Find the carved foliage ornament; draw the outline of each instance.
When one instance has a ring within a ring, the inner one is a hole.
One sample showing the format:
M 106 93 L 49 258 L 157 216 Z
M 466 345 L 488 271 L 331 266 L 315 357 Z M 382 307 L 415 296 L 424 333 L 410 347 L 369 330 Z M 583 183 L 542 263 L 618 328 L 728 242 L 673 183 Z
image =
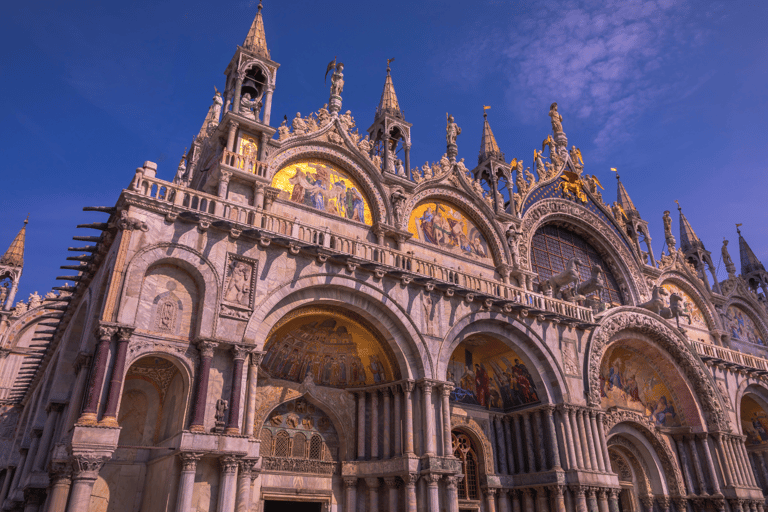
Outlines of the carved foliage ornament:
M 599 381 L 600 363 L 612 338 L 623 331 L 632 331 L 641 333 L 650 337 L 676 361 L 689 383 L 694 387 L 693 392 L 706 414 L 709 427 L 718 430 L 730 430 L 729 423 L 718 400 L 716 391 L 698 361 L 681 338 L 681 334 L 672 330 L 660 321 L 652 317 L 645 311 L 635 309 L 631 311 L 622 311 L 611 315 L 603 319 L 603 323 L 593 332 L 589 350 L 588 371 L 588 402 L 590 406 L 599 407 L 601 402 Z

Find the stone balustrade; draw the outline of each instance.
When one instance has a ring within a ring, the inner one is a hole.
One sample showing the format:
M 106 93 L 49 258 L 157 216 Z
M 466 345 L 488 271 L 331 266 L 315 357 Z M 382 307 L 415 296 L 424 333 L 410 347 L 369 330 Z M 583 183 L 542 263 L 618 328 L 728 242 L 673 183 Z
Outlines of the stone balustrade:
M 723 347 L 699 341 L 691 340 L 690 342 L 695 351 L 700 355 L 705 362 L 728 367 L 737 367 L 733 369 L 741 369 L 749 373 L 754 372 L 761 376 L 768 375 L 768 360 L 763 358 Z
M 345 256 L 348 265 L 376 266 L 375 271 L 397 275 L 409 275 L 422 284 L 439 288 L 450 296 L 457 292 L 470 300 L 476 299 L 529 314 L 555 317 L 560 316 L 575 319 L 578 323 L 586 325 L 594 323 L 592 310 L 572 303 L 549 297 L 498 281 L 443 267 L 438 264 L 392 248 L 330 232 L 329 228 L 304 224 L 297 218 L 292 219 L 260 209 L 227 201 L 215 196 L 153 178 L 138 175 L 129 191 L 172 207 L 174 211 L 185 210 L 209 216 L 210 222 L 222 218 L 237 224 L 234 228 L 242 230 L 251 229 L 258 230 L 263 238 L 280 239 L 299 248 L 313 246 L 327 250 L 327 256 Z
M 244 155 L 224 149 L 222 155 L 220 163 L 226 166 L 253 174 L 259 177 L 266 178 L 267 174 L 267 164 L 254 159 L 246 155 Z

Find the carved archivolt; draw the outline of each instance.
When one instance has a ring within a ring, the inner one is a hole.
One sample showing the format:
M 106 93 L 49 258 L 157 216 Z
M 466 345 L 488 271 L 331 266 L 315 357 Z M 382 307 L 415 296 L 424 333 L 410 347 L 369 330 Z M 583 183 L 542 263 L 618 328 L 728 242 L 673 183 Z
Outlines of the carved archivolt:
M 604 257 L 607 265 L 615 267 L 610 269 L 620 284 L 625 283 L 636 303 L 640 298 L 648 296 L 647 286 L 636 263 L 636 257 L 616 235 L 610 227 L 596 215 L 585 208 L 575 203 L 560 199 L 543 199 L 526 211 L 522 226 L 523 235 L 519 237 L 519 244 L 520 264 L 526 270 L 531 270 L 529 249 L 532 244 L 532 239 L 538 228 L 553 221 L 560 220 L 580 228 L 593 238 L 596 243 L 596 250 L 607 246 L 609 254 Z M 624 298 L 630 301 L 630 296 Z
M 602 319 L 601 323 L 592 333 L 589 347 L 587 391 L 588 404 L 597 408 L 600 404 L 600 385 L 599 380 L 600 364 L 607 348 L 613 338 L 623 331 L 637 332 L 648 336 L 667 352 L 682 370 L 687 380 L 693 387 L 693 393 L 706 414 L 707 423 L 710 429 L 730 431 L 730 426 L 719 400 L 717 392 L 709 374 L 705 370 L 696 356 L 690 351 L 683 335 L 669 328 L 661 318 L 646 310 L 635 308 L 623 308 L 615 313 L 610 313 Z
M 681 471 L 676 462 L 675 456 L 650 419 L 636 411 L 615 408 L 609 411 L 604 421 L 606 432 L 610 432 L 613 427 L 620 423 L 627 423 L 632 425 L 637 431 L 641 433 L 652 446 L 660 460 L 665 473 L 664 477 L 671 491 L 676 489 L 678 494 L 685 495 L 685 490 Z M 622 438 L 618 434 L 614 439 Z
M 762 315 L 756 313 L 756 310 L 763 307 L 758 303 L 756 306 L 751 300 L 746 300 L 742 297 L 733 295 L 730 299 L 723 307 L 723 314 L 727 314 L 728 308 L 732 306 L 735 306 L 744 311 L 761 332 L 764 340 L 768 338 L 768 326 L 763 322 Z M 728 328 L 726 322 L 726 330 Z
M 500 234 L 493 223 L 482 213 L 474 202 L 469 200 L 461 193 L 443 188 L 430 188 L 417 193 L 411 197 L 406 204 L 404 209 L 405 213 L 400 221 L 399 229 L 407 231 L 407 226 L 412 210 L 420 203 L 427 199 L 436 198 L 444 199 L 454 204 L 462 210 L 467 216 L 471 218 L 482 231 L 487 241 L 494 260 L 497 266 L 508 261 L 507 251 Z
M 484 474 L 494 474 L 494 450 L 486 432 L 488 426 L 488 422 L 484 422 L 485 428 L 478 424 L 475 419 L 467 416 L 463 416 L 451 415 L 451 422 L 452 429 L 457 429 L 469 434 L 472 439 L 474 440 L 481 452 L 480 455 L 481 463 L 480 471 Z
M 639 484 L 645 492 L 641 493 L 647 495 L 652 494 L 649 475 L 650 475 L 649 469 L 645 461 L 630 441 L 620 436 L 616 436 L 608 442 L 609 447 L 621 452 L 628 457 L 627 459 L 633 468 Z
M 679 287 L 693 298 L 696 304 L 705 316 L 710 330 L 719 329 L 721 324 L 713 313 L 714 307 L 704 294 L 699 289 L 699 288 L 690 282 L 690 277 L 683 274 L 678 271 L 675 270 L 666 272 L 656 281 L 660 285 L 666 282 L 669 282 Z
M 276 172 L 292 161 L 304 158 L 319 158 L 335 163 L 351 174 L 364 190 L 364 194 L 369 198 L 374 223 L 386 223 L 389 216 L 389 211 L 383 198 L 383 194 L 380 190 L 380 185 L 371 178 L 372 173 L 362 168 L 358 162 L 339 151 L 338 147 L 324 146 L 321 141 L 311 140 L 313 141 L 301 141 L 297 144 L 292 144 L 269 157 L 267 175 L 270 181 Z M 328 126 L 335 127 L 334 122 L 322 129 L 309 135 L 314 137 L 327 131 Z

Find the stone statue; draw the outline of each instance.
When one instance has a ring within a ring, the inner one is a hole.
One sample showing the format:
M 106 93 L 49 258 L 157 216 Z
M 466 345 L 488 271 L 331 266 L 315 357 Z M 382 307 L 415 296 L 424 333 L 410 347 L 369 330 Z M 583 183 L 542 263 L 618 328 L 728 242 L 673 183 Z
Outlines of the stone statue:
M 223 399 L 218 399 L 216 403 L 215 422 L 215 427 L 213 428 L 213 432 L 223 432 L 225 423 L 224 424 L 225 413 L 228 407 L 228 401 Z
M 18 317 L 22 315 L 27 312 L 28 308 L 28 305 L 22 301 L 18 301 L 15 306 L 13 315 L 14 317 Z
M 559 114 L 557 104 L 556 102 L 551 104 L 549 115 L 551 119 L 552 128 L 555 135 L 561 134 L 563 133 L 562 120 L 562 116 Z
M 736 268 L 730 256 L 727 248 L 729 241 L 724 238 L 723 243 L 721 250 L 722 259 L 729 277 L 730 278 L 735 276 L 736 272 Z
M 406 175 L 403 162 L 399 159 L 396 159 L 395 167 L 396 169 L 396 174 L 399 176 L 405 177 Z
M 359 150 L 367 156 L 369 156 L 372 148 L 372 143 L 369 139 L 369 135 L 367 135 L 358 142 L 357 146 Z
M 674 251 L 676 243 L 676 239 L 672 233 L 672 220 L 670 215 L 670 211 L 665 211 L 663 215 L 663 219 L 665 238 L 670 254 Z
M 36 291 L 31 294 L 30 294 L 28 299 L 29 309 L 34 309 L 38 307 L 42 304 L 42 298 Z
M 460 172 L 465 177 L 467 177 L 468 170 L 465 164 L 465 159 L 461 158 L 457 164 L 457 166 Z
M 578 169 L 583 169 L 584 162 L 583 161 L 582 155 L 579 149 L 573 145 L 570 151 L 570 156 L 572 164 Z
M 186 159 L 186 155 L 183 155 L 178 166 L 176 174 L 173 181 L 174 184 L 184 184 L 186 180 L 185 181 L 186 169 L 185 161 Z
M 433 177 L 431 168 L 428 161 L 422 166 L 423 179 L 430 179 Z
M 246 92 L 241 96 L 240 103 L 240 109 L 239 114 L 244 117 L 254 120 L 257 120 L 259 109 L 260 111 L 260 102 L 254 99 L 252 101 L 250 93 Z
M 225 300 L 243 305 L 248 305 L 250 296 L 251 266 L 240 261 L 235 261 L 231 267 L 231 275 L 227 291 L 225 296 Z
M 323 126 L 329 122 L 331 118 L 330 114 L 327 108 L 329 104 L 324 104 L 324 106 L 318 111 L 317 116 L 317 121 L 320 126 Z
M 290 135 L 290 129 L 287 125 L 287 116 L 286 116 L 279 127 L 278 128 L 279 137 L 278 140 L 284 140 L 284 139 L 289 137 Z
M 345 130 L 348 132 L 356 126 L 350 110 L 348 110 L 340 116 L 339 115 L 339 120 Z
M 314 114 L 310 113 L 304 120 L 306 125 L 306 133 L 310 133 L 318 130 L 319 127 L 315 117 L 314 118 Z
M 293 120 L 292 125 L 293 135 L 301 135 L 305 134 L 307 129 L 306 122 L 302 118 L 300 112 L 296 112 L 296 116 Z
M 343 91 L 344 84 L 343 73 L 344 66 L 342 62 L 336 65 L 336 68 L 332 76 L 331 95 L 334 96 L 340 96 Z
M 439 165 L 442 173 L 448 172 L 450 170 L 451 164 L 447 154 L 445 154 L 441 157 Z
M 506 232 L 506 236 L 508 244 L 510 249 L 510 253 L 512 261 L 512 267 L 518 268 L 520 264 L 520 258 L 519 254 L 518 241 L 519 237 L 523 234 L 523 230 L 517 230 L 513 224 L 509 226 Z
M 403 219 L 405 205 L 407 198 L 402 189 L 396 187 L 391 194 L 391 199 L 395 216 L 395 222 L 400 223 Z
M 0 288 L 0 308 L 3 305 L 8 295 L 8 288 L 9 284 L 8 282 L 4 282 Z
M 625 214 L 623 209 L 615 200 L 612 204 L 611 209 L 614 217 L 622 230 L 626 228 Z
M 549 171 L 545 165 L 543 161 L 542 155 L 542 151 L 534 150 L 534 159 L 536 171 L 539 176 L 539 179 L 543 181 L 549 178 Z
M 57 293 L 53 291 L 49 291 L 45 296 L 44 298 L 47 299 L 53 299 L 58 298 L 58 297 Z M 1 302 L 2 302 L 1 298 L 0 301 Z
M 446 140 L 449 145 L 455 145 L 456 143 L 457 136 L 461 134 L 461 129 L 454 121 L 454 117 L 446 113 L 447 124 L 446 131 Z

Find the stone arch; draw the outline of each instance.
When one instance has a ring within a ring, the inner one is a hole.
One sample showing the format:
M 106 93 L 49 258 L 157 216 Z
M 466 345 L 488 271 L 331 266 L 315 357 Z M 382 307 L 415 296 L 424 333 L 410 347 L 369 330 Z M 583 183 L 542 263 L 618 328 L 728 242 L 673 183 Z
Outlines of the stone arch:
M 715 307 L 709 299 L 707 294 L 702 291 L 697 282 L 692 282 L 685 276 L 678 271 L 674 270 L 670 270 L 661 275 L 657 281 L 659 285 L 670 282 L 679 287 L 695 300 L 695 302 L 704 315 L 710 330 L 722 329 L 722 325 L 718 318 L 714 313 Z
M 404 208 L 404 213 L 397 226 L 402 231 L 408 231 L 408 224 L 412 211 L 421 203 L 430 199 L 441 199 L 454 204 L 476 224 L 486 239 L 493 262 L 497 266 L 508 263 L 509 259 L 507 248 L 503 242 L 503 236 L 496 223 L 490 220 L 478 207 L 472 199 L 466 197 L 465 193 L 460 193 L 454 188 L 449 188 L 441 184 L 419 191 L 408 200 Z
M 722 308 L 723 314 L 726 318 L 722 321 L 725 325 L 722 328 L 732 335 L 732 328 L 728 323 L 729 310 L 732 306 L 743 311 L 760 331 L 764 343 L 768 344 L 768 327 L 761 316 L 762 315 L 757 314 L 755 306 L 749 301 L 733 294 Z M 737 340 L 741 341 L 749 343 L 749 341 L 743 340 Z
M 645 461 L 638 453 L 633 444 L 625 438 L 620 436 L 616 436 L 608 443 L 609 449 L 609 455 L 615 454 L 623 460 L 631 469 L 631 475 L 636 480 L 639 485 L 640 489 L 634 489 L 643 493 L 640 495 L 651 495 L 653 492 L 649 479 L 649 470 Z
M 521 266 L 527 270 L 531 270 L 530 251 L 534 234 L 544 225 L 556 223 L 564 225 L 586 239 L 601 256 L 620 285 L 624 284 L 627 289 L 625 300 L 629 303 L 638 304 L 649 292 L 641 273 L 637 257 L 629 248 L 626 242 L 617 235 L 610 226 L 599 217 L 584 207 L 576 203 L 560 199 L 544 199 L 532 206 L 525 214 L 522 225 L 523 234 L 518 239 Z
M 452 415 L 451 420 L 451 431 L 459 431 L 469 436 L 475 448 L 476 448 L 479 461 L 479 472 L 481 476 L 495 474 L 494 463 L 495 451 L 487 433 L 489 426 L 488 422 L 483 419 L 483 425 L 479 424 L 476 419 L 466 416 L 458 416 Z
M 248 70 L 252 68 L 257 67 L 261 70 L 264 76 L 268 78 L 269 82 L 267 85 L 267 89 L 274 88 L 274 76 L 271 69 L 261 61 L 256 59 L 251 59 L 244 62 L 239 66 L 237 74 L 240 79 L 243 79 Z
M 455 349 L 463 340 L 472 335 L 485 334 L 496 338 L 519 353 L 525 365 L 533 370 L 532 375 L 539 390 L 545 390 L 546 397 L 540 396 L 541 402 L 556 404 L 570 401 L 570 395 L 563 370 L 547 344 L 531 328 L 516 320 L 512 320 L 503 315 L 492 312 L 476 312 L 465 316 L 456 322 L 445 336 L 441 345 L 438 357 L 436 378 L 443 380 L 446 376 L 449 361 Z
M 743 409 L 743 402 L 745 398 L 749 398 L 755 402 L 768 414 L 768 388 L 763 382 L 752 379 L 745 379 L 739 386 L 736 392 L 735 405 L 735 413 L 737 420 L 738 426 L 736 430 L 741 435 L 746 435 L 741 421 Z
M 200 252 L 185 246 L 173 243 L 162 243 L 147 247 L 135 255 L 128 264 L 120 302 L 120 308 L 117 314 L 117 321 L 122 324 L 135 325 L 138 311 L 141 291 L 144 278 L 151 267 L 162 264 L 177 265 L 191 276 L 200 291 L 201 302 L 204 306 L 199 309 L 196 325 L 191 326 L 200 336 L 211 337 L 215 331 L 217 317 L 213 305 L 218 304 L 220 295 L 219 285 L 220 277 L 214 265 Z
M 597 407 L 601 403 L 600 388 L 600 371 L 601 363 L 608 347 L 624 333 L 644 335 L 666 353 L 676 364 L 704 413 L 707 426 L 714 430 L 729 430 L 729 425 L 712 378 L 699 358 L 690 351 L 685 336 L 669 327 L 659 316 L 640 308 L 621 307 L 611 310 L 601 319 L 601 323 L 591 334 L 587 348 L 587 369 L 585 386 L 588 404 Z
M 425 342 L 405 310 L 395 299 L 361 281 L 343 275 L 316 275 L 301 278 L 278 288 L 258 305 L 246 326 L 243 338 L 244 343 L 255 345 L 259 350 L 263 348 L 273 327 L 291 311 L 308 304 L 332 304 L 359 314 L 374 326 L 393 351 L 401 372 L 402 378 L 417 379 L 421 377 L 434 378 L 434 364 Z
M 354 154 L 347 148 L 338 146 L 318 140 L 306 140 L 299 136 L 296 141 L 291 140 L 275 154 L 269 156 L 268 161 L 267 178 L 271 181 L 276 173 L 285 166 L 302 159 L 313 158 L 325 160 L 337 165 L 354 177 L 361 187 L 370 204 L 374 224 L 388 224 L 391 216 L 387 201 L 385 201 L 386 193 L 378 179 L 373 179 L 370 170 L 361 165 L 359 155 Z M 337 123 L 330 123 L 318 131 L 311 134 L 312 139 L 335 128 Z

